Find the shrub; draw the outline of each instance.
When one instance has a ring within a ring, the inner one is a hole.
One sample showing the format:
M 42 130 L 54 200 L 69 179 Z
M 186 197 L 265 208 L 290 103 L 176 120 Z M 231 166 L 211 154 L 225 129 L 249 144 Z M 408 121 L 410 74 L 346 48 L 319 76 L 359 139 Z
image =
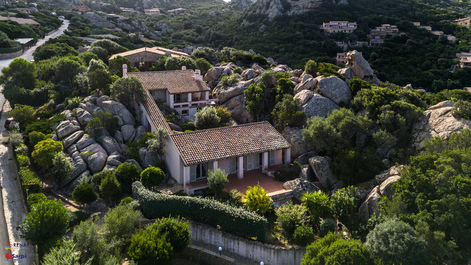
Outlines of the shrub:
M 330 232 L 335 232 L 336 230 L 336 226 L 337 226 L 334 220 L 330 218 L 325 218 L 323 219 L 322 219 L 319 226 L 319 230 L 321 234 L 321 235 L 325 236 L 326 235 Z
M 162 128 L 160 126 L 155 133 L 154 133 L 152 138 L 149 139 L 145 142 L 149 151 L 155 154 L 160 157 L 164 156 L 165 154 L 166 143 L 166 139 L 168 135 L 166 131 Z
M 304 72 L 313 76 L 314 77 L 318 76 L 317 75 L 317 64 L 314 60 L 310 60 L 305 64 L 305 68 Z
M 104 234 L 101 228 L 94 219 L 88 219 L 76 226 L 73 231 L 73 240 L 76 245 L 77 250 L 80 251 L 82 260 L 86 260 L 93 259 L 93 264 L 98 265 L 106 252 L 109 250 L 106 245 L 104 238 Z
M 304 206 L 308 209 L 311 219 L 312 223 L 317 226 L 318 226 L 321 219 L 330 216 L 331 210 L 330 201 L 329 196 L 321 191 L 316 191 L 318 192 L 305 193 L 302 198 L 302 202 Z
M 223 189 L 227 186 L 228 182 L 227 175 L 223 169 L 222 171 L 219 167 L 216 171 L 210 171 L 207 178 L 209 189 L 217 196 L 215 197 L 219 197 L 222 195 Z
M 291 165 L 287 167 L 285 166 L 280 167 L 275 173 L 274 176 L 275 180 L 284 182 L 298 178 L 300 173 L 302 169 L 302 165 L 296 162 Z
M 186 122 L 182 124 L 180 124 L 180 128 L 181 127 L 183 131 L 188 131 L 186 130 L 194 131 L 196 129 L 195 126 L 194 122 L 193 122 L 187 121 L 189 122 Z M 217 109 L 216 110 L 217 112 Z
M 231 190 L 227 193 L 223 194 L 228 197 L 224 198 L 226 203 L 235 207 L 239 207 L 240 208 L 244 206 L 243 199 L 243 197 L 244 195 L 238 191 L 233 189 L 234 190 Z
M 28 124 L 33 122 L 37 119 L 34 115 L 34 108 L 30 106 L 24 105 L 16 105 L 14 109 L 9 112 L 9 116 L 14 117 L 15 121 L 19 123 L 21 129 L 24 130 Z
M 139 180 L 140 174 L 138 167 L 134 164 L 129 162 L 125 162 L 121 164 L 115 169 L 115 175 L 117 180 L 120 182 L 123 192 L 131 194 L 132 190 L 131 186 L 133 182 Z
M 120 203 L 119 205 L 127 205 L 133 203 L 133 198 L 129 197 L 125 197 L 127 198 L 123 198 Z
M 42 141 L 35 145 L 34 150 L 32 153 L 32 156 L 36 163 L 41 166 L 48 167 L 52 166 L 54 157 L 57 156 L 55 155 L 61 151 L 62 151 L 62 143 L 59 141 L 55 141 L 51 139 L 47 139 Z
M 217 114 L 216 109 L 212 106 L 206 106 L 201 110 L 196 113 L 195 119 L 194 124 L 195 122 L 195 127 L 200 130 L 200 129 L 204 129 L 213 128 L 217 127 L 220 121 L 220 119 L 218 115 Z
M 27 200 L 30 207 L 31 207 L 37 204 L 47 200 L 47 198 L 45 194 L 41 193 L 33 193 L 28 195 Z
M 75 168 L 71 160 L 71 158 L 67 157 L 64 152 L 61 151 L 54 157 L 53 162 L 53 167 L 50 172 L 50 176 L 55 180 L 59 182 L 59 184 L 64 180 L 68 180 L 71 176 L 75 169 Z
M 234 84 L 238 83 L 241 78 L 239 74 L 232 74 L 231 76 L 227 76 L 223 75 L 220 82 L 222 86 L 230 86 Z
M 303 205 L 297 205 L 299 204 L 294 205 L 291 203 L 287 203 L 282 206 L 276 210 L 276 214 L 277 218 L 276 221 L 276 225 L 281 228 L 284 236 L 290 238 L 298 227 L 309 224 L 310 218 L 308 213 L 308 209 Z
M 111 91 L 111 97 L 117 100 L 123 104 L 128 108 L 130 108 L 132 102 L 145 102 L 146 98 L 146 92 L 141 83 L 138 79 L 134 77 L 128 78 L 122 78 L 115 81 L 110 87 Z
M 195 60 L 195 65 L 196 69 L 197 69 L 201 70 L 201 74 L 204 75 L 208 72 L 207 71 L 213 67 L 206 59 L 202 58 L 199 58 Z
M 255 84 L 251 84 L 244 92 L 246 104 L 246 108 L 249 112 L 250 113 L 258 118 L 258 116 L 261 111 L 263 106 L 262 105 L 264 99 L 266 86 L 261 82 L 256 85 Z
M 86 204 L 90 203 L 94 201 L 98 198 L 98 195 L 95 193 L 93 188 L 91 184 L 87 183 L 83 183 L 76 186 L 72 194 L 73 199 L 80 204 Z
M 20 154 L 18 156 L 17 154 L 17 159 L 19 168 L 24 167 L 28 167 L 30 165 L 30 161 L 28 157 L 28 156 Z
M 235 208 L 211 199 L 183 196 L 178 196 L 155 193 L 146 190 L 141 183 L 137 182 L 133 184 L 134 194 L 139 201 L 143 214 L 148 218 L 155 218 L 166 217 L 170 215 L 185 218 L 215 226 L 220 226 L 223 231 L 250 238 L 255 236 L 259 241 L 264 241 L 266 236 L 266 230 L 267 220 L 256 214 L 240 208 Z
M 320 63 L 318 66 L 318 70 L 319 74 L 325 77 L 334 76 L 335 76 L 343 80 L 346 78 L 342 76 L 342 75 L 338 73 L 339 67 L 333 64 L 329 63 Z
M 13 145 L 13 147 L 16 147 L 21 144 L 24 144 L 23 135 L 21 133 L 17 132 L 11 132 L 10 137 L 11 141 Z
M 49 134 L 45 134 L 41 132 L 34 131 L 28 134 L 29 142 L 29 146 L 32 147 L 33 147 L 41 141 L 51 138 L 51 135 Z
M 350 230 L 358 230 L 358 214 L 357 210 L 356 203 L 359 199 L 358 195 L 355 187 L 350 186 L 350 187 L 340 189 L 335 192 L 331 197 L 331 202 L 332 212 L 335 218 L 336 218 L 344 225 Z
M 18 145 L 15 149 L 15 153 L 18 155 L 22 155 L 27 156 L 28 152 L 28 147 L 24 144 L 22 143 Z
M 101 195 L 102 198 L 107 199 L 111 202 L 114 202 L 118 200 L 122 195 L 121 185 L 120 184 L 116 178 L 114 174 L 106 174 L 104 178 L 103 178 L 99 187 L 100 187 L 100 191 Z
M 91 263 L 80 263 L 80 257 L 75 249 L 75 244 L 71 241 L 64 241 L 61 245 L 54 248 L 48 253 L 44 257 L 42 264 L 55 265 L 78 265 L 83 264 L 88 265 Z
M 21 184 L 24 190 L 28 192 L 29 193 L 37 193 L 41 192 L 41 181 L 40 179 L 35 172 L 30 170 L 29 168 L 23 167 L 24 168 L 20 168 L 19 175 L 21 180 Z
M 114 175 L 114 171 L 110 170 L 106 170 L 97 173 L 92 176 L 92 181 L 95 185 L 100 186 L 103 179 L 108 175 Z
M 110 239 L 115 238 L 119 239 L 123 239 L 127 238 L 132 235 L 139 225 L 139 221 L 140 211 L 132 209 L 132 205 L 118 205 L 107 213 L 104 219 L 104 225 L 107 232 L 106 236 Z
M 98 117 L 93 117 L 95 118 L 90 119 L 85 129 L 85 130 L 89 135 L 95 139 L 97 139 L 100 135 L 101 137 L 101 132 L 104 128 L 101 121 Z
M 227 123 L 230 121 L 232 113 L 226 107 L 222 106 L 218 106 L 217 108 L 216 106 L 216 111 L 217 115 L 220 119 L 220 123 L 223 124 Z
M 69 212 L 69 228 L 72 227 L 73 227 L 79 224 L 83 221 L 87 220 L 91 215 L 92 214 L 81 211 L 77 211 L 73 212 Z
M 191 232 L 189 228 L 189 224 L 179 219 L 171 218 L 161 218 L 155 222 L 154 228 L 155 226 L 158 230 L 158 233 L 165 236 L 166 241 L 171 244 L 175 252 L 180 252 L 185 249 L 187 245 L 191 244 Z
M 46 134 L 52 133 L 53 131 L 51 127 L 53 125 L 61 121 L 65 120 L 65 115 L 59 114 L 61 115 L 57 115 L 50 119 L 40 120 L 31 123 L 26 125 L 26 128 L 24 132 L 25 135 L 29 135 L 31 132 L 35 131 L 40 132 Z
M 273 121 L 274 126 L 278 131 L 282 132 L 285 127 L 299 127 L 301 128 L 304 123 L 306 118 L 306 114 L 302 109 L 299 99 L 293 99 L 293 96 L 288 94 L 289 95 L 283 95 L 283 99 L 277 103 L 271 113 L 271 118 Z
M 142 171 L 140 175 L 140 180 L 145 187 L 148 188 L 160 185 L 163 181 L 165 177 L 165 174 L 160 168 L 151 166 Z
M 452 115 L 456 118 L 462 118 L 470 120 L 471 118 L 471 102 L 460 100 L 459 100 L 455 102 L 453 107 L 452 110 Z
M 42 257 L 62 236 L 66 231 L 68 224 L 68 218 L 67 209 L 61 205 L 61 201 L 49 200 L 35 205 L 32 209 L 26 216 L 25 220 L 20 224 L 20 230 L 21 236 L 33 244 L 38 246 L 39 257 Z
M 311 243 L 315 240 L 313 228 L 305 224 L 302 225 L 297 227 L 294 232 L 293 237 L 293 242 L 298 245 L 303 246 L 305 246 Z
M 264 215 L 271 207 L 272 202 L 270 198 L 267 194 L 265 190 L 258 184 L 257 186 L 251 187 L 247 190 L 245 195 L 244 198 L 244 202 L 246 206 L 249 210 L 253 211 L 261 215 Z
M 127 252 L 130 258 L 135 261 L 140 265 L 171 264 L 171 260 L 173 255 L 173 249 L 170 243 L 165 240 L 165 236 L 160 236 L 149 228 L 141 230 L 137 233 L 132 236 L 130 240 L 130 244 Z

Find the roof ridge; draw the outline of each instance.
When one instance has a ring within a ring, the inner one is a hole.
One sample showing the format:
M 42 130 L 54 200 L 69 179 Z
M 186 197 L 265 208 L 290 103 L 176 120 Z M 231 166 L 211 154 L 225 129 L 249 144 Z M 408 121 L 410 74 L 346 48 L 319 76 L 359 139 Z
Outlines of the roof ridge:
M 172 134 L 175 135 L 181 135 L 186 134 L 184 135 L 200 133 L 210 131 L 222 130 L 236 128 L 251 126 L 254 126 L 259 124 L 263 124 L 267 123 L 271 125 L 268 121 L 260 121 L 258 122 L 254 122 L 236 125 L 232 126 L 228 126 L 212 128 L 204 129 L 195 131 L 178 133 L 179 134 Z

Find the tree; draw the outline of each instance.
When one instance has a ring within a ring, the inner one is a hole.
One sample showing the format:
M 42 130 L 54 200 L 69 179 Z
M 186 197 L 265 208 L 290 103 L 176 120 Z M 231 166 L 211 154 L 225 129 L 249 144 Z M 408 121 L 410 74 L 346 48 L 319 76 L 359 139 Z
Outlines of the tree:
M 322 218 L 329 217 L 331 213 L 331 209 L 329 196 L 321 191 L 316 191 L 318 192 L 305 193 L 302 198 L 302 203 L 308 210 L 311 218 L 311 222 L 317 227 Z
M 456 118 L 462 118 L 470 120 L 471 118 L 471 102 L 466 101 L 462 100 L 459 100 L 455 102 L 453 107 L 452 110 L 452 115 Z
M 29 142 L 29 146 L 33 148 L 34 148 L 35 145 L 41 141 L 51 138 L 51 135 L 49 134 L 47 135 L 41 132 L 35 131 L 32 132 L 28 134 Z
M 88 204 L 94 201 L 98 198 L 98 196 L 94 190 L 92 185 L 88 183 L 83 183 L 76 186 L 72 194 L 73 199 L 78 203 L 81 204 Z
M 195 122 L 194 122 L 197 129 L 204 129 L 213 128 L 217 127 L 220 121 L 220 119 L 218 115 L 217 114 L 216 109 L 212 106 L 206 106 L 201 110 L 197 112 L 195 118 Z
M 139 226 L 140 211 L 133 209 L 131 204 L 126 205 L 119 205 L 114 208 L 107 213 L 104 219 L 104 225 L 106 232 L 106 236 L 109 240 L 114 239 L 125 239 L 130 237 L 136 230 Z
M 80 257 L 77 252 L 75 248 L 75 244 L 71 241 L 65 241 L 59 246 L 54 248 L 48 253 L 44 257 L 42 264 L 53 265 L 89 265 L 92 263 L 89 261 L 82 263 L 80 261 Z
M 99 39 L 101 40 L 94 41 L 91 45 L 90 47 L 92 48 L 96 47 L 100 47 L 106 50 L 108 54 L 112 55 L 115 54 L 124 52 L 128 50 L 128 49 L 111 40 L 107 39 Z
M 89 87 L 89 91 L 93 91 L 97 90 L 102 92 L 105 96 L 110 94 L 110 85 L 112 84 L 113 80 L 112 76 L 105 70 L 103 69 L 97 69 L 95 70 L 87 73 L 88 83 Z
M 92 72 L 99 69 L 103 70 L 107 70 L 107 67 L 102 60 L 98 59 L 92 59 L 89 61 L 89 65 L 87 70 L 88 72 Z
M 143 87 L 141 82 L 135 77 L 131 77 L 129 78 L 122 78 L 115 81 L 111 86 L 111 97 L 117 100 L 129 108 L 131 107 L 133 102 L 145 102 L 146 98 L 146 92 Z
M 53 159 L 53 167 L 51 170 L 50 175 L 54 180 L 58 181 L 59 186 L 60 185 L 62 181 L 67 180 L 70 178 L 75 169 L 75 168 L 70 158 L 66 156 L 64 152 L 60 151 L 56 155 Z
M 260 82 L 256 86 L 255 84 L 251 84 L 244 92 L 247 110 L 253 115 L 257 117 L 257 121 L 258 120 L 258 116 L 262 109 L 262 103 L 264 99 L 265 91 L 266 88 L 264 84 Z
M 356 190 L 353 186 L 348 186 L 350 187 L 340 189 L 335 192 L 331 197 L 331 205 L 333 216 L 350 230 L 354 230 L 358 229 L 358 214 L 357 210 L 356 203 L 359 199 Z
M 57 63 L 55 75 L 55 81 L 64 85 L 71 87 L 73 86 L 75 77 L 80 73 L 85 72 L 86 70 L 79 62 L 75 60 L 70 57 L 65 57 L 61 59 L 60 59 Z
M 274 126 L 277 130 L 281 132 L 287 127 L 302 127 L 303 124 L 306 117 L 306 113 L 302 109 L 299 99 L 293 99 L 293 95 L 284 95 L 283 100 L 277 103 L 271 113 L 271 117 L 273 121 Z
M 169 218 L 161 218 L 155 222 L 154 229 L 157 229 L 158 235 L 165 235 L 165 240 L 171 244 L 175 252 L 180 252 L 184 250 L 191 242 L 191 232 L 189 228 L 189 224 L 181 219 Z
M 9 65 L 9 66 L 2 69 L 2 74 L 3 74 L 0 78 L 0 83 L 6 86 L 14 85 L 18 87 L 23 88 L 27 90 L 31 90 L 34 89 L 36 82 L 36 67 L 34 63 L 29 62 L 22 58 L 15 58 Z
M 257 186 L 251 187 L 247 190 L 245 195 L 244 198 L 244 202 L 246 206 L 248 209 L 257 213 L 260 215 L 263 215 L 271 208 L 272 202 L 270 198 L 267 194 L 265 190 L 258 184 Z
M 118 56 L 113 59 L 114 60 L 109 61 L 109 73 L 112 75 L 116 75 L 120 77 L 123 77 L 123 69 L 122 71 L 123 64 L 126 64 L 129 68 L 131 67 L 131 63 L 129 59 L 125 57 L 119 56 Z
M 142 171 L 140 175 L 140 180 L 145 187 L 147 188 L 151 188 L 160 185 L 163 181 L 165 177 L 165 174 L 160 168 L 151 166 Z
M 62 145 L 61 141 L 55 141 L 51 139 L 47 139 L 40 142 L 34 146 L 34 150 L 32 153 L 32 157 L 38 165 L 45 167 L 50 167 L 53 165 L 53 161 L 57 153 L 61 152 L 63 148 Z
M 140 172 L 138 168 L 135 164 L 129 162 L 125 162 L 121 164 L 115 169 L 115 174 L 116 178 L 121 184 L 121 185 L 123 192 L 131 194 L 132 190 L 131 186 L 133 182 L 138 181 L 140 177 Z
M 94 54 L 98 57 L 98 59 L 102 60 L 104 62 L 108 62 L 108 51 L 105 49 L 101 47 L 97 46 L 93 47 L 91 47 L 88 51 Z
M 29 206 L 32 207 L 37 204 L 47 200 L 47 198 L 45 194 L 41 193 L 33 193 L 28 195 L 27 200 Z
M 15 119 L 15 121 L 19 123 L 21 129 L 24 130 L 28 124 L 29 124 L 35 121 L 36 117 L 34 115 L 34 108 L 30 106 L 24 105 L 15 105 L 15 108 L 8 113 L 9 115 Z
M 153 225 L 141 230 L 137 233 L 132 236 L 130 240 L 130 244 L 127 252 L 130 258 L 138 263 L 139 265 L 170 264 L 173 254 L 173 248 L 171 244 L 165 240 L 165 236 L 157 233 L 156 229 L 153 229 L 154 225 Z
M 416 233 L 410 225 L 395 218 L 393 218 L 377 225 L 373 230 L 368 233 L 365 245 L 370 248 L 375 258 L 381 259 L 386 264 L 401 264 L 405 265 L 412 264 L 429 264 L 429 260 L 430 254 L 426 243 L 424 239 L 416 236 Z
M 281 78 L 277 80 L 277 87 L 273 89 L 272 88 L 272 93 L 275 94 L 276 100 L 276 102 L 282 101 L 285 95 L 293 95 L 294 91 L 295 84 L 289 79 L 287 78 Z
M 121 185 L 120 184 L 116 178 L 117 177 L 113 174 L 107 174 L 102 180 L 100 185 L 100 189 L 101 197 L 105 199 L 107 199 L 111 202 L 116 202 L 122 195 Z
M 219 168 L 214 171 L 209 171 L 208 178 L 207 178 L 209 189 L 217 196 L 215 197 L 219 197 L 222 195 L 223 189 L 227 186 L 228 182 L 227 175 L 224 170 L 223 170 Z
M 206 74 L 209 69 L 213 68 L 213 67 L 206 59 L 202 58 L 198 58 L 197 60 L 196 58 L 195 65 L 196 69 L 197 69 L 201 70 L 201 74 L 204 75 Z
M 181 56 L 177 57 L 170 57 L 166 60 L 165 65 L 165 69 L 168 70 L 181 70 L 183 65 L 184 67 L 185 65 L 186 69 L 194 69 L 196 68 L 195 61 L 192 59 L 188 57 L 184 56 Z
M 20 228 L 21 236 L 33 244 L 38 246 L 39 257 L 42 257 L 58 241 L 67 230 L 68 222 L 67 208 L 63 207 L 61 201 L 49 200 L 36 204 L 26 216 L 25 220 L 21 223 Z
M 317 63 L 313 60 L 309 60 L 305 65 L 305 74 L 309 74 L 314 77 L 318 76 L 317 75 Z
M 74 228 L 73 233 L 73 241 L 76 245 L 76 249 L 80 252 L 82 262 L 88 260 L 92 260 L 92 264 L 99 265 L 104 256 L 109 250 L 106 245 L 106 242 L 104 238 L 104 234 L 102 227 L 97 223 L 97 219 L 90 218 L 82 222 Z
M 289 239 L 293 236 L 293 234 L 298 227 L 310 224 L 310 219 L 308 209 L 303 205 L 288 203 L 283 205 L 276 210 L 276 217 L 277 215 L 276 224 L 282 231 L 283 235 Z
M 226 107 L 222 106 L 215 107 L 217 115 L 220 119 L 220 124 L 224 124 L 229 122 L 232 116 L 231 110 L 230 112 Z
M 301 265 L 321 265 L 325 264 L 346 265 L 358 265 L 356 264 L 370 265 L 374 264 L 371 253 L 369 251 L 359 240 L 349 239 L 344 239 L 339 234 L 331 233 L 320 240 L 313 243 L 307 247 L 306 252 L 302 260 Z
M 83 61 L 83 64 L 87 67 L 88 67 L 90 62 L 92 59 L 99 60 L 97 56 L 95 54 L 88 51 L 79 54 L 79 58 Z
M 165 154 L 166 143 L 168 134 L 163 128 L 159 127 L 155 133 L 154 132 L 154 137 L 153 137 L 149 139 L 145 142 L 149 151 L 162 158 Z
M 293 236 L 293 242 L 296 244 L 301 246 L 305 246 L 309 244 L 315 240 L 315 237 L 313 229 L 311 226 L 305 224 L 298 226 L 295 230 Z

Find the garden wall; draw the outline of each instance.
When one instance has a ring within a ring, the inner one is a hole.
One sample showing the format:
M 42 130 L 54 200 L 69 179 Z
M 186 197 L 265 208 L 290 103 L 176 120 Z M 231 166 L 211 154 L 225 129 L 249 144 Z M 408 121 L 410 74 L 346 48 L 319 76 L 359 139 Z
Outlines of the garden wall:
M 223 247 L 223 252 L 228 251 L 233 253 L 259 262 L 263 261 L 267 265 L 284 265 L 288 264 L 293 265 L 297 265 L 301 264 L 302 259 L 307 249 L 300 247 L 283 247 L 249 240 L 239 237 L 230 234 L 200 223 L 190 222 L 190 228 L 193 241 L 197 241 L 212 245 L 216 251 L 218 247 Z
M 11 58 L 15 58 L 21 55 L 22 55 L 23 52 L 21 48 L 20 50 L 15 52 L 9 53 L 0 53 L 0 60 L 11 59 Z

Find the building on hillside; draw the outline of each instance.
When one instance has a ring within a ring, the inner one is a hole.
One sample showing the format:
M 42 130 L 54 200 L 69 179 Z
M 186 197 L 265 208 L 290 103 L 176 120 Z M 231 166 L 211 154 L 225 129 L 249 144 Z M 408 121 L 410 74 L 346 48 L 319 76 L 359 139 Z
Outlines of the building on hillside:
M 154 8 L 150 9 L 144 9 L 145 15 L 151 16 L 155 16 L 160 15 L 160 10 L 157 8 Z
M 121 53 L 112 55 L 109 60 L 114 60 L 117 56 L 121 56 L 127 58 L 131 61 L 131 66 L 140 68 L 143 67 L 147 67 L 149 68 L 162 57 L 167 56 L 174 57 L 185 56 L 189 57 L 190 55 L 186 54 L 186 53 L 160 47 L 145 47 L 134 50 L 128 51 Z
M 188 11 L 186 9 L 182 8 L 178 8 L 176 9 L 172 9 L 167 11 L 168 14 L 175 16 L 184 14 Z
M 459 60 L 459 66 L 460 68 L 471 67 L 471 53 L 457 53 L 456 55 Z
M 387 36 L 391 36 L 398 35 L 399 33 L 397 26 L 388 24 L 382 24 L 382 26 L 371 30 L 370 33 L 370 46 L 382 46 Z
M 107 14 L 106 17 L 111 20 L 118 20 L 122 21 L 130 19 L 127 17 L 115 14 Z
M 470 26 L 471 24 L 471 17 L 467 17 L 465 18 L 457 19 L 453 21 L 453 23 L 464 26 Z
M 19 24 L 24 24 L 29 25 L 40 26 L 40 23 L 37 22 L 32 19 L 24 18 L 8 17 L 0 16 L 0 21 L 8 22 L 9 21 L 17 22 Z
M 324 30 L 324 32 L 329 34 L 332 33 L 336 33 L 340 32 L 347 33 L 352 33 L 357 27 L 357 23 L 355 22 L 341 21 L 331 21 L 327 23 L 323 23 L 322 27 L 320 28 Z
M 121 12 L 126 13 L 137 13 L 137 12 L 136 10 L 132 8 L 120 7 Z
M 420 26 L 417 28 L 421 29 L 425 29 L 430 32 L 431 30 L 432 32 L 432 27 L 430 26 Z
M 346 56 L 346 52 L 342 52 L 344 53 L 337 53 L 336 59 L 336 63 L 339 64 L 344 64 L 345 62 Z
M 144 87 L 151 95 L 154 100 L 160 100 L 167 106 L 172 109 L 175 109 L 184 120 L 194 120 L 197 111 L 208 105 L 213 105 L 217 103 L 219 99 L 210 99 L 209 94 L 211 90 L 203 80 L 200 70 L 195 71 L 183 68 L 182 70 L 164 71 L 136 72 L 127 72 L 127 69 L 123 69 L 123 76 L 131 77 L 135 77 L 141 81 Z
M 338 41 L 337 40 L 336 45 L 339 47 L 344 51 L 346 51 L 348 48 L 350 43 L 348 42 L 341 41 L 343 42 Z
M 447 34 L 447 39 L 449 43 L 455 43 L 457 39 L 455 36 L 449 34 L 448 36 Z
M 436 36 L 440 36 L 445 34 L 444 33 L 443 31 L 431 30 L 430 33 Z
M 22 48 L 23 53 L 30 48 L 35 44 L 34 38 L 18 38 L 13 40 L 19 42 Z
M 33 10 L 32 8 L 15 8 L 13 9 L 23 13 L 30 14 L 34 11 Z

